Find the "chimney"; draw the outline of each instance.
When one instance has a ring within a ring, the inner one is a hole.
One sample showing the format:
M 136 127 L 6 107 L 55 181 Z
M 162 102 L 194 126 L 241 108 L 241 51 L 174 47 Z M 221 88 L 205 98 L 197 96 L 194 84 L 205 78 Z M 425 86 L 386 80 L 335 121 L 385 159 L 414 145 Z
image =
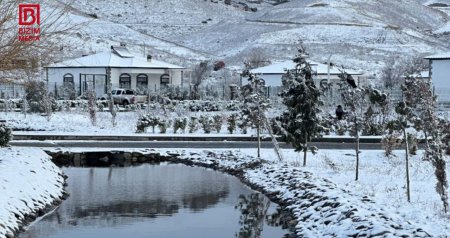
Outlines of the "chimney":
M 151 62 L 152 60 L 152 55 L 147 55 L 147 62 Z

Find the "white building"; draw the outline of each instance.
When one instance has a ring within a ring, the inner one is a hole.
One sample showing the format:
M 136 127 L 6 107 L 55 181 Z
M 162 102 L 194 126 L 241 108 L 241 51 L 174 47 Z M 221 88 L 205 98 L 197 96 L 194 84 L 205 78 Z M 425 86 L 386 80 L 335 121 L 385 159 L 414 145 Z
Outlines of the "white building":
M 259 74 L 261 78 L 265 80 L 265 85 L 271 87 L 274 92 L 278 91 L 277 87 L 278 88 L 282 86 L 282 77 L 288 69 L 294 69 L 297 65 L 291 60 L 281 62 L 258 68 L 250 70 L 255 74 Z M 328 86 L 329 82 L 331 89 L 336 90 L 337 84 L 340 80 L 339 75 L 341 73 L 337 68 L 332 66 L 328 68 L 328 65 L 309 61 L 311 67 L 315 74 L 313 77 L 317 87 L 324 86 Z M 367 84 L 367 79 L 362 73 L 351 70 L 345 70 L 348 74 L 352 75 L 355 80 L 357 84 Z
M 112 89 L 117 88 L 132 89 L 136 90 L 139 94 L 145 94 L 159 91 L 163 86 L 173 85 L 182 86 L 184 67 L 179 66 L 152 59 L 150 55 L 145 59 L 131 54 L 125 47 L 112 47 L 110 51 L 95 54 L 57 63 L 46 67 L 46 78 L 49 91 L 54 93 L 57 97 L 68 97 L 67 92 L 71 90 L 75 92 L 75 96 L 79 96 L 90 89 L 94 89 L 98 97 L 107 93 L 107 85 L 109 79 L 112 83 Z
M 450 103 L 450 52 L 439 54 L 426 57 L 424 58 L 428 59 L 430 64 L 430 71 L 429 75 L 432 81 L 434 93 L 437 94 L 438 102 L 443 103 Z

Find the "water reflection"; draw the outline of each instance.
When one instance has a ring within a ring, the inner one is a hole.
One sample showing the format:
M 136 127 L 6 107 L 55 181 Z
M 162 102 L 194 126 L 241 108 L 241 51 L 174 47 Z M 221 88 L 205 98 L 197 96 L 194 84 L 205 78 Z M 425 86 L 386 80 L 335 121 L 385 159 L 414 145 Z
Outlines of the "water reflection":
M 241 194 L 239 197 L 238 203 L 235 208 L 240 210 L 241 213 L 239 222 L 241 226 L 240 230 L 235 236 L 239 238 L 255 238 L 260 237 L 263 230 L 264 222 L 267 217 L 267 212 L 270 205 L 270 200 L 263 196 L 257 193 L 246 196 Z
M 250 231 L 259 236 L 238 236 L 242 237 L 282 237 L 285 232 L 279 228 L 267 226 L 265 221 L 251 222 L 252 216 L 248 216 L 244 219 L 234 207 L 239 207 L 240 211 L 247 211 L 253 214 L 258 218 L 266 214 L 269 207 L 274 205 L 263 196 L 256 194 L 240 183 L 236 178 L 201 168 L 193 168 L 181 165 L 163 164 L 165 165 L 146 165 L 129 168 L 71 168 L 65 169 L 65 173 L 69 176 L 68 189 L 71 195 L 57 210 L 32 226 L 21 237 L 124 237 L 128 236 L 137 237 L 233 237 L 241 229 L 238 221 L 242 221 Z M 263 199 L 264 206 L 255 205 Z

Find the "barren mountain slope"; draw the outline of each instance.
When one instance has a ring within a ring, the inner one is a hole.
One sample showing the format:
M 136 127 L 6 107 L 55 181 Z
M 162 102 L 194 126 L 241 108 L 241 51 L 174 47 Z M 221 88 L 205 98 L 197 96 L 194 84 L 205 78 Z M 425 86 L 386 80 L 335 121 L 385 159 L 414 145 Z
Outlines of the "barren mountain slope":
M 225 60 L 228 65 L 242 65 L 242 59 L 251 51 L 256 49 L 265 53 L 270 60 L 280 60 L 290 58 L 295 52 L 295 43 L 303 42 L 311 54 L 312 59 L 324 62 L 331 54 L 333 62 L 372 73 L 378 71 L 389 57 L 403 57 L 449 50 L 448 36 L 442 30 L 449 18 L 444 12 L 427 6 L 437 2 L 449 4 L 450 0 L 398 0 L 394 1 L 386 0 L 369 1 L 361 0 L 294 0 L 276 5 L 269 4 L 268 0 L 259 4 L 246 2 L 247 8 L 233 0 L 231 5 L 226 5 L 223 1 L 209 0 L 142 0 L 138 1 L 112 0 L 82 0 L 74 2 L 73 6 L 79 16 L 80 12 L 98 17 L 84 31 L 84 38 L 99 39 L 106 43 L 124 41 L 132 45 L 141 45 L 133 48 L 140 52 L 145 45 L 148 52 L 167 57 L 181 64 L 191 64 L 203 59 L 218 60 Z M 95 47 L 91 50 L 96 51 L 100 47 Z

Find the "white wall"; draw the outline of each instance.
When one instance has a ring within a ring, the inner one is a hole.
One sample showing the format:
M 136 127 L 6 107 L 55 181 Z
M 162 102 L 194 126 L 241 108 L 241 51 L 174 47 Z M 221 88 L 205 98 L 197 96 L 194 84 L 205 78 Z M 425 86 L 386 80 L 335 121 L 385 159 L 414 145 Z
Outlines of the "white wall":
M 134 89 L 136 88 L 137 80 L 137 75 L 142 74 L 147 75 L 148 79 L 148 90 L 151 92 L 160 91 L 160 79 L 161 75 L 165 74 L 169 74 L 171 78 L 171 85 L 181 85 L 181 70 L 175 70 L 153 69 L 142 69 L 120 68 L 112 68 L 111 71 L 111 75 L 113 88 L 119 88 L 119 79 L 121 74 L 126 73 L 131 76 L 131 88 Z
M 433 85 L 435 92 L 438 97 L 438 102 L 450 102 L 450 60 L 433 60 L 431 64 L 431 72 L 432 72 L 431 76 Z
M 49 68 L 47 69 L 48 75 L 48 84 L 47 84 L 49 92 L 53 92 L 54 94 L 55 88 L 55 84 L 59 91 L 59 87 L 63 86 L 63 76 L 69 73 L 72 74 L 74 79 L 75 89 L 77 93 L 76 95 L 78 96 L 80 88 L 80 74 L 106 74 L 106 72 L 105 68 Z
M 273 87 L 282 86 L 282 82 L 281 77 L 282 79 L 282 74 L 263 74 L 265 75 L 260 75 L 260 79 L 261 78 L 265 80 L 265 85 Z M 244 77 L 242 80 L 242 84 L 244 85 L 247 84 L 247 78 Z
M 136 90 L 136 79 L 137 75 L 142 74 L 146 74 L 148 77 L 148 90 L 151 92 L 160 91 L 160 79 L 161 75 L 165 74 L 169 74 L 171 78 L 171 85 L 181 85 L 181 70 L 148 69 L 122 68 L 112 68 L 111 70 L 112 88 L 119 88 L 119 78 L 122 73 L 128 73 L 131 77 L 131 88 Z M 63 78 L 65 74 L 69 73 L 73 75 L 76 93 L 77 97 L 79 95 L 80 87 L 80 74 L 106 74 L 106 68 L 48 68 L 48 89 L 51 93 L 55 91 L 55 84 L 58 89 L 63 85 Z

